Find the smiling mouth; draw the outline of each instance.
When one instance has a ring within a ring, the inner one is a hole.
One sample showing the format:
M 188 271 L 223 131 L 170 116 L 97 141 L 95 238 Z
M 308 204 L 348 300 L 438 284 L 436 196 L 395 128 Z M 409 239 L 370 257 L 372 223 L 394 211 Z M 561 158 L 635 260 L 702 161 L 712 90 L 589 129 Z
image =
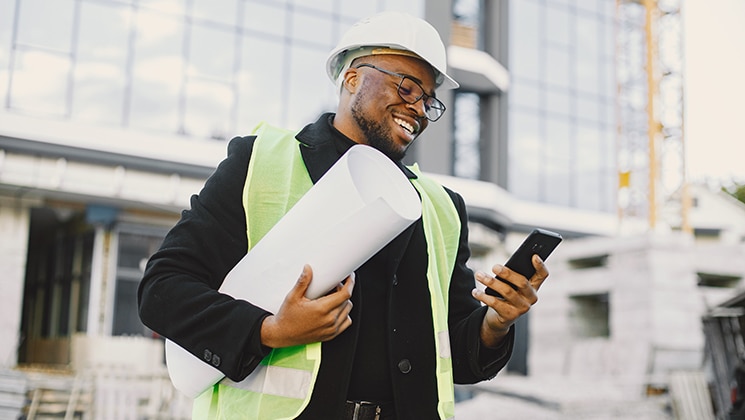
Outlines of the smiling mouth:
M 394 121 L 400 126 L 413 135 L 417 133 L 417 127 L 414 126 L 406 121 L 403 120 L 398 118 L 394 118 Z

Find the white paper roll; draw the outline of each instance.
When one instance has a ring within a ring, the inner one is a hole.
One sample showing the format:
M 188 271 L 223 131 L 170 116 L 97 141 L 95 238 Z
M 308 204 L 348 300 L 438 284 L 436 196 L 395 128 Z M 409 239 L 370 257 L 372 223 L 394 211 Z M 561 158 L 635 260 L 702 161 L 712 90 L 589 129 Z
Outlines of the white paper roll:
M 313 279 L 306 293 L 307 298 L 314 299 L 328 292 L 420 217 L 421 205 L 417 192 L 398 166 L 376 149 L 363 145 L 354 145 L 250 251 L 226 276 L 220 291 L 238 299 L 245 300 L 276 314 L 286 295 L 296 282 L 305 263 L 313 268 Z M 169 374 L 175 387 L 188 396 L 195 397 L 225 377 L 222 373 L 169 340 L 166 340 L 166 358 Z

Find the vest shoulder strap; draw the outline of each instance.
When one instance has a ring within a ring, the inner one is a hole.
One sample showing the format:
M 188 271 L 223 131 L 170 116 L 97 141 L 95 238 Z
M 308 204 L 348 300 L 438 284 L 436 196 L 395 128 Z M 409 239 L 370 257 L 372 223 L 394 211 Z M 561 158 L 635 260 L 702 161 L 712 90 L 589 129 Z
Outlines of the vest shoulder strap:
M 313 185 L 302 158 L 299 143 L 295 138 L 296 132 L 261 123 L 255 130 L 256 136 L 244 186 L 242 199 L 247 220 L 247 234 L 249 251 Z M 252 176 L 259 172 L 262 176 Z M 252 158 L 261 155 L 259 159 Z

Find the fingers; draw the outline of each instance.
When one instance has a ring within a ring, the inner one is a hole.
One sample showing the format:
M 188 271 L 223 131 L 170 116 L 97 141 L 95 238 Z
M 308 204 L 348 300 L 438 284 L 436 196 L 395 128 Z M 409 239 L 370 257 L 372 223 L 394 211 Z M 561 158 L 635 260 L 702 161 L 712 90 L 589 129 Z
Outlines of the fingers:
M 507 283 L 485 273 L 481 272 L 476 272 L 475 275 L 477 281 L 478 281 L 488 288 L 485 293 L 490 289 L 498 293 L 503 297 L 494 296 L 495 299 L 503 299 L 505 293 L 514 292 L 511 286 Z
M 356 280 L 356 275 L 353 271 L 345 280 L 343 283 L 343 289 L 346 289 L 349 295 L 349 297 L 351 297 L 354 287 Z
M 532 263 L 537 272 L 535 274 L 530 280 L 531 283 L 536 290 L 539 290 L 543 283 L 547 278 L 549 276 L 549 272 L 547 267 L 541 258 L 537 255 L 533 255 Z
M 519 289 L 523 289 L 529 285 L 536 291 L 541 287 L 543 283 L 549 275 L 548 269 L 542 259 L 537 254 L 533 254 L 531 262 L 535 270 L 535 274 L 528 279 L 506 267 L 499 264 L 495 265 L 492 270 L 496 276 L 507 281 Z
M 499 293 L 503 298 L 502 300 L 510 301 L 513 305 L 523 306 L 517 301 L 522 300 L 526 300 L 528 305 L 532 305 L 538 301 L 535 284 L 540 284 L 542 279 L 538 280 L 539 275 L 538 271 L 530 281 L 520 274 L 497 263 L 492 269 L 494 276 L 490 276 L 484 273 L 476 273 L 476 279 L 487 287 Z M 491 299 L 500 299 L 496 297 L 489 296 L 480 300 L 490 306 L 493 306 Z M 542 273 L 547 273 L 545 267 L 542 267 Z
M 492 269 L 495 277 L 500 277 L 494 279 L 495 282 L 504 284 L 508 288 L 504 289 L 506 293 L 514 292 L 515 290 L 519 291 L 523 291 L 531 286 L 528 280 L 520 274 L 500 264 L 495 264 Z
M 326 331 L 325 335 L 320 337 L 320 341 L 328 341 L 334 338 L 340 334 L 352 324 L 352 320 L 350 315 L 353 307 L 351 300 L 352 292 L 354 286 L 355 278 L 354 273 L 345 279 L 343 283 L 338 286 L 335 292 L 318 299 L 315 301 L 329 308 L 332 321 Z

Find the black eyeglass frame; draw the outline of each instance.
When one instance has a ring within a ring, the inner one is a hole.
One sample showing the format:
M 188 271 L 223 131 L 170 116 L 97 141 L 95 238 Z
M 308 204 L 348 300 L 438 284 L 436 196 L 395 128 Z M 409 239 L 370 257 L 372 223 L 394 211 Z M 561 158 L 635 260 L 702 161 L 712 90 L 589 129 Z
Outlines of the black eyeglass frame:
M 397 88 L 397 92 L 400 98 L 409 104 L 414 104 L 423 99 L 425 108 L 425 116 L 429 121 L 434 122 L 438 120 L 443 115 L 446 110 L 445 106 L 440 100 L 433 96 L 428 95 L 420 84 L 410 76 L 386 70 L 369 63 L 363 63 L 356 66 L 354 68 L 367 67 L 372 68 L 388 75 L 401 78 L 401 80 L 398 84 Z M 401 93 L 403 82 L 408 79 L 413 83 L 421 90 L 421 94 L 412 100 L 406 97 L 412 98 L 414 96 L 410 94 L 408 95 Z M 434 111 L 434 116 L 429 115 Z

